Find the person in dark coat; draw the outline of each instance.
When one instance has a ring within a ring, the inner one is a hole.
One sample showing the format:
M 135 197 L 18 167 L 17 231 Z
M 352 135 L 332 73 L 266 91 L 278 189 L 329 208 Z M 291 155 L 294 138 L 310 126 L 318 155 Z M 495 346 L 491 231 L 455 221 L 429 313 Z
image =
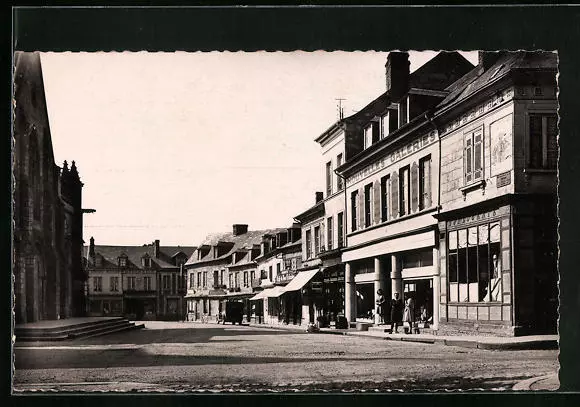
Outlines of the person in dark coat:
M 382 289 L 377 290 L 377 298 L 376 302 L 377 308 L 377 314 L 379 317 L 379 324 L 384 324 L 384 320 L 385 310 L 386 301 Z
M 391 332 L 398 333 L 398 326 L 402 325 L 403 313 L 404 305 L 402 301 L 399 297 L 399 293 L 397 291 L 394 295 L 394 299 L 391 300 L 391 321 L 392 327 Z

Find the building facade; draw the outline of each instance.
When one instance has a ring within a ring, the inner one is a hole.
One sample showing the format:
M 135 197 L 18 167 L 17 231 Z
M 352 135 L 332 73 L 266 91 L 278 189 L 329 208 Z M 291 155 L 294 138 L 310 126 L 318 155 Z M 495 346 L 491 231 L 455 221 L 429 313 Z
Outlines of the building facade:
M 557 163 L 558 151 L 557 80 L 557 55 L 549 52 L 519 52 L 515 53 L 480 53 L 479 65 L 439 106 L 434 116 L 440 135 L 443 154 L 441 165 L 441 209 L 437 217 L 439 221 L 440 281 L 440 309 L 442 331 L 449 332 L 463 331 L 509 335 L 556 332 L 557 314 Z
M 388 299 L 396 292 L 415 301 L 414 320 L 423 322 L 437 333 L 476 333 L 503 335 L 554 332 L 557 319 L 557 231 L 556 200 L 557 140 L 556 57 L 554 53 L 520 52 L 516 53 L 481 53 L 478 65 L 474 67 L 456 53 L 441 53 L 413 73 L 409 73 L 407 54 L 390 52 L 386 67 L 387 92 L 346 121 L 358 122 L 360 128 L 345 136 L 351 143 L 360 145 L 353 156 L 346 149 L 346 162 L 337 170 L 346 180 L 346 247 L 341 255 L 345 267 L 345 314 L 349 321 L 378 322 L 376 312 L 377 289 L 382 289 Z
M 438 308 L 435 294 L 438 290 L 438 272 L 437 220 L 433 217 L 438 207 L 438 171 L 440 155 L 438 134 L 425 114 L 447 95 L 445 88 L 467 73 L 473 66 L 458 53 L 441 53 L 411 74 L 407 54 L 391 52 L 386 65 L 387 91 L 349 119 L 360 124 L 351 138 L 358 148 L 337 171 L 345 178 L 347 244 L 342 254 L 342 260 L 345 264 L 345 314 L 349 321 L 379 323 L 379 316 L 376 312 L 377 291 L 381 289 L 388 300 L 397 292 L 403 298 L 413 297 L 417 316 L 421 310 L 436 327 Z M 390 316 L 387 308 L 384 317 L 388 320 Z
M 36 53 L 15 52 L 14 95 L 13 171 L 14 181 L 13 198 L 14 308 L 16 324 L 42 320 L 84 316 L 86 308 L 86 277 L 82 260 L 82 217 L 83 211 L 81 205 L 82 185 L 74 160 L 69 170 L 67 162 L 60 168 L 55 164 L 45 97 L 40 55 Z
M 89 278 L 89 316 L 125 316 L 131 319 L 142 320 L 183 320 L 185 316 L 185 276 L 183 265 L 196 247 L 170 246 L 160 246 L 159 240 L 142 246 L 115 246 L 95 245 L 92 237 L 86 255 L 86 267 Z

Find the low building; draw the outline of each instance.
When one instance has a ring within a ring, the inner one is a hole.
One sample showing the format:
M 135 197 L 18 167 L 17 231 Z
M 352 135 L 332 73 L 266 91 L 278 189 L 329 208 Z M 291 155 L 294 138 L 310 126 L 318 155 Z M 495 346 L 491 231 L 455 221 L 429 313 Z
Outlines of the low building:
M 140 246 L 114 246 L 96 245 L 91 237 L 86 256 L 86 267 L 89 277 L 89 315 L 94 316 L 126 316 L 132 319 L 143 320 L 176 320 L 185 318 L 185 304 L 183 298 L 185 294 L 185 277 L 183 265 L 196 247 L 180 246 L 160 246 L 159 240 Z
M 20 323 L 83 316 L 86 310 L 86 277 L 82 260 L 82 185 L 74 160 L 69 170 L 67 162 L 60 168 L 55 164 L 43 82 L 41 62 L 39 53 L 16 52 L 14 56 L 14 96 L 13 169 L 14 183 L 13 196 L 14 304 L 15 322 Z

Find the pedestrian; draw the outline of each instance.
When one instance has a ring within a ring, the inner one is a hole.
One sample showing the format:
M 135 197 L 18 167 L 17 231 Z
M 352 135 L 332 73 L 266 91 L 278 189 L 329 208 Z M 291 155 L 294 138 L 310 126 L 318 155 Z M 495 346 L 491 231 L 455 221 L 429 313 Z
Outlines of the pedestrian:
M 408 323 L 409 325 L 409 329 L 407 333 L 412 333 L 414 322 L 414 302 L 412 296 L 409 294 L 405 302 L 405 305 L 403 319 L 403 323 Z
M 377 294 L 377 298 L 376 303 L 377 307 L 376 312 L 378 316 L 379 324 L 384 324 L 384 320 L 385 308 L 386 301 L 382 289 L 378 289 Z
M 403 309 L 403 302 L 399 297 L 399 293 L 395 291 L 394 297 L 391 301 L 391 318 L 392 327 L 391 332 L 398 333 L 398 324 L 402 325 Z

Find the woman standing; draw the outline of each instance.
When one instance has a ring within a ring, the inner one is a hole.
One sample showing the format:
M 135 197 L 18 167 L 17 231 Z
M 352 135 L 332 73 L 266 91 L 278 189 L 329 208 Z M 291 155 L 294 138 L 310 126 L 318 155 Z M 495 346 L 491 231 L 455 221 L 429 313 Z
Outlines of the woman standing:
M 406 299 L 405 303 L 405 307 L 403 317 L 403 323 L 407 322 L 409 325 L 409 331 L 406 333 L 412 333 L 413 331 L 414 319 L 414 302 L 410 294 Z

